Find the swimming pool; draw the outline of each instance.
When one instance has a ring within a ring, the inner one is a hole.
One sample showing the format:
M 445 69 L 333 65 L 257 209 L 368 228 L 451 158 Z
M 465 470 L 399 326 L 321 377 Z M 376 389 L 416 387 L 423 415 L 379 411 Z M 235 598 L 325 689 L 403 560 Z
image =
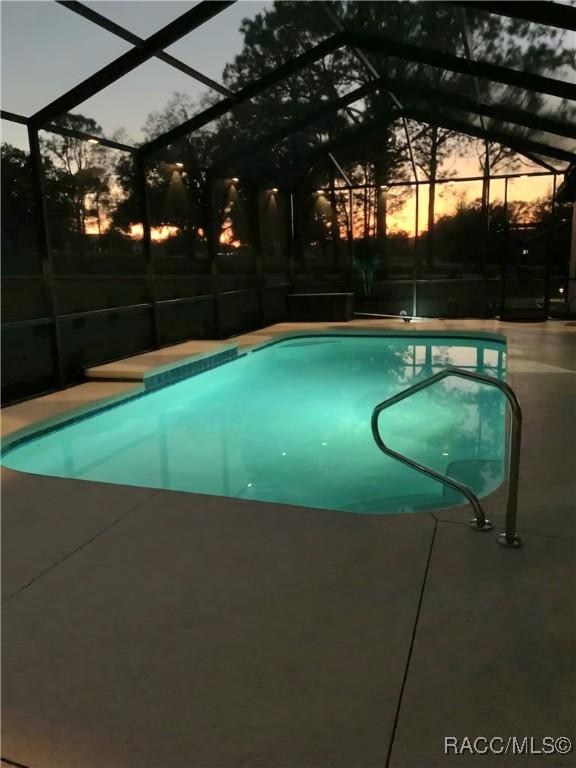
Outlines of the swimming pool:
M 419 511 L 462 501 L 435 481 L 381 453 L 374 442 L 369 422 L 376 403 L 449 365 L 505 378 L 506 346 L 498 335 L 385 334 L 348 332 L 314 334 L 277 340 L 194 376 L 157 389 L 7 446 L 1 464 L 14 469 L 38 474 L 276 502 L 352 512 L 382 514 Z M 505 400 L 497 389 L 466 380 L 447 379 L 380 414 L 379 429 L 391 448 L 468 484 L 477 495 L 484 496 L 502 481 L 505 432 Z

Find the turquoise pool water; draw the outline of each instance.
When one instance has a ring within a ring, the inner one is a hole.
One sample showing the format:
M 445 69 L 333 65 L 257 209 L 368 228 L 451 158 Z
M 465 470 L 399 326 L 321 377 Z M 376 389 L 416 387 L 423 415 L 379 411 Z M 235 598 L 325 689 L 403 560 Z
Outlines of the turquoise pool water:
M 460 501 L 436 482 L 380 453 L 373 440 L 369 421 L 375 404 L 449 364 L 505 377 L 505 344 L 496 340 L 446 336 L 366 336 L 346 334 L 294 338 L 275 343 L 206 372 L 63 427 L 8 450 L 1 461 L 10 468 L 38 474 L 268 501 L 354 512 L 385 514 L 416 511 Z M 420 393 L 380 414 L 380 429 L 389 446 L 437 470 L 467 482 L 478 495 L 485 495 L 502 481 L 505 429 L 505 403 L 497 389 L 454 377 Z

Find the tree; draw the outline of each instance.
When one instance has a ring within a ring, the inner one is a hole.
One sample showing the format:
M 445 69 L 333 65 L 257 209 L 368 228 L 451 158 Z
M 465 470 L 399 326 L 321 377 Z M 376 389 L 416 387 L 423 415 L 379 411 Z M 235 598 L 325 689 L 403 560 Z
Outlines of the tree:
M 474 92 L 485 101 L 496 100 L 537 111 L 546 106 L 538 94 L 528 93 L 382 54 L 361 57 L 345 46 L 300 71 L 192 135 L 185 136 L 163 152 L 149 178 L 153 217 L 183 227 L 189 213 L 199 222 L 204 216 L 206 198 L 202 190 L 205 171 L 235 150 L 246 151 L 235 173 L 261 183 L 288 166 L 294 171 L 294 180 L 312 186 L 329 186 L 332 206 L 332 236 L 335 242 L 340 238 L 336 200 L 334 165 L 315 159 L 308 172 L 298 168 L 298 160 L 329 144 L 339 141 L 338 160 L 355 183 L 384 187 L 392 179 L 407 179 L 412 175 L 406 139 L 395 96 L 380 90 L 260 151 L 252 151 L 255 142 L 314 110 L 319 103 L 332 100 L 371 80 L 375 72 L 462 92 Z M 465 54 L 463 15 L 467 14 L 472 32 L 466 42 L 473 57 L 539 72 L 569 66 L 570 57 L 559 31 L 492 14 L 465 10 L 431 2 L 353 2 L 346 0 L 329 4 L 343 28 L 374 31 L 424 47 Z M 243 50 L 224 68 L 223 83 L 235 92 L 323 40 L 335 29 L 323 3 L 307 3 L 304 17 L 301 3 L 291 0 L 279 2 L 242 22 Z M 49 153 L 75 179 L 77 230 L 83 231 L 83 217 L 90 200 L 96 200 L 96 213 L 107 196 L 105 173 L 89 173 L 88 168 L 106 168 L 97 161 L 98 148 L 72 139 L 55 139 L 46 145 Z M 439 126 L 411 129 L 415 161 L 430 185 L 428 208 L 428 267 L 433 267 L 436 193 L 436 176 L 449 151 L 464 151 L 465 141 Z M 187 96 L 175 92 L 163 111 L 150 113 L 144 131 L 150 139 L 191 118 L 198 106 Z M 387 197 L 374 195 L 366 189 L 363 194 L 364 235 L 386 240 Z M 491 143 L 484 158 L 485 189 L 482 197 L 484 214 L 489 198 L 489 171 L 506 158 L 511 162 L 511 152 Z M 99 135 L 100 126 L 78 114 L 63 118 L 68 126 Z M 139 209 L 132 189 L 127 192 L 130 198 L 120 205 L 114 221 L 135 217 Z M 217 196 L 218 219 L 235 221 L 228 204 Z M 170 163 L 183 162 L 188 176 L 180 175 L 176 185 Z M 349 131 L 373 125 L 370 135 L 358 142 Z M 404 99 L 408 106 L 420 106 L 418 98 Z M 205 98 L 204 106 L 220 99 L 214 95 Z M 104 185 L 98 188 L 96 175 Z
M 538 72 L 555 70 L 572 64 L 570 51 L 564 46 L 561 32 L 525 22 L 487 13 L 466 11 L 472 32 L 467 41 L 461 10 L 435 3 L 378 2 L 340 2 L 331 4 L 332 11 L 345 28 L 380 31 L 387 36 L 434 49 L 464 54 L 467 43 L 474 58 Z M 371 75 L 365 64 L 352 50 L 344 49 L 328 56 L 253 100 L 250 108 L 235 110 L 220 121 L 214 138 L 246 145 L 277 127 L 283 121 L 306 114 L 310 107 L 368 81 Z M 283 142 L 276 152 L 268 151 L 268 161 L 285 162 L 303 143 L 312 146 L 333 138 L 353 125 L 374 120 L 378 127 L 367 159 L 366 142 L 356 149 L 356 160 L 347 160 L 346 169 L 350 174 L 363 177 L 362 183 L 386 184 L 393 174 L 406 174 L 407 154 L 393 100 L 389 94 L 376 91 L 362 101 Z M 307 4 L 306 21 L 302 23 L 298 2 L 276 2 L 273 7 L 243 22 L 244 49 L 224 70 L 224 82 L 233 90 L 243 87 L 271 69 L 326 38 L 329 20 L 321 3 Z M 472 92 L 485 101 L 496 100 L 537 111 L 546 105 L 536 93 L 518 93 L 518 89 L 504 88 L 490 81 L 476 81 L 468 76 L 381 55 L 370 54 L 370 65 L 380 72 L 462 92 Z M 442 160 L 451 151 L 467 151 L 469 145 L 450 131 L 432 125 L 431 130 L 424 130 L 415 144 L 416 162 L 431 183 L 428 212 L 428 229 L 433 232 L 435 215 L 435 178 Z M 484 161 L 485 174 L 484 211 L 489 197 L 488 169 L 505 156 L 510 159 L 514 152 L 492 144 Z M 418 106 L 418 99 L 409 99 L 409 105 Z M 256 159 L 250 154 L 250 166 L 254 167 Z
M 479 11 L 459 9 L 460 16 L 453 10 L 452 15 L 459 21 L 461 40 L 465 47 L 465 55 L 470 54 L 473 58 L 513 68 L 524 69 L 537 73 L 562 72 L 564 67 L 573 67 L 571 50 L 565 45 L 563 33 L 558 30 L 544 27 L 519 20 L 503 18 Z M 416 145 L 419 166 L 431 183 L 428 210 L 428 241 L 427 259 L 429 269 L 433 268 L 436 185 L 434 179 L 444 157 L 455 150 L 461 154 L 478 151 L 480 168 L 483 176 L 482 211 L 486 219 L 490 211 L 490 175 L 494 172 L 519 169 L 523 161 L 514 150 L 490 141 L 482 142 L 434 126 Z M 527 91 L 464 75 L 456 75 L 437 70 L 432 85 L 449 87 L 457 92 L 469 93 L 481 101 L 522 108 L 529 112 L 539 112 L 547 109 L 547 98 L 535 92 Z M 482 118 L 482 124 L 489 130 L 504 130 L 519 136 L 531 137 L 533 131 L 503 124 L 499 121 Z M 431 29 L 430 43 L 434 46 L 435 32 Z M 564 115 L 568 120 L 568 107 L 564 105 Z
M 35 219 L 35 210 L 29 154 L 4 142 L 2 146 L 2 215 L 1 219 L 2 235 L 2 249 L 5 255 L 12 253 L 21 253 L 38 249 Z M 64 170 L 53 163 L 50 157 L 44 157 L 45 190 L 50 212 L 50 241 L 54 247 L 60 248 L 75 220 L 75 216 L 70 179 Z
M 53 133 L 50 138 L 42 140 L 42 147 L 45 160 L 50 162 L 52 170 L 59 169 L 69 182 L 68 192 L 74 211 L 74 219 L 73 232 L 81 238 L 86 234 L 86 223 L 91 197 L 94 203 L 92 210 L 97 219 L 98 229 L 101 233 L 101 217 L 105 213 L 102 208 L 110 189 L 110 174 L 112 169 L 107 159 L 105 148 L 98 144 L 69 136 Z M 102 137 L 102 129 L 94 120 L 79 114 L 68 114 L 58 120 L 57 124 L 62 127 Z
M 2 251 L 4 255 L 33 249 L 36 245 L 32 223 L 34 215 L 34 207 L 31 183 L 31 175 L 29 163 L 29 155 L 23 151 L 7 143 L 2 143 L 1 152 L 1 176 L 2 214 L 0 218 Z
M 436 212 L 436 182 L 439 170 L 443 162 L 455 149 L 458 153 L 463 138 L 451 131 L 435 125 L 431 125 L 428 130 L 420 132 L 413 145 L 416 158 L 417 168 L 424 174 L 424 178 L 429 181 L 429 188 L 427 218 L 427 229 L 428 233 L 426 255 L 427 268 L 431 271 L 434 267 L 434 235 Z
M 547 27 L 518 19 L 502 19 L 498 27 L 494 26 L 491 15 L 478 11 L 465 11 L 469 16 L 471 32 L 470 48 L 472 56 L 512 68 L 571 79 L 575 68 L 572 46 L 568 45 L 565 32 L 553 27 Z M 536 92 L 483 80 L 476 78 L 470 85 L 480 100 L 523 109 L 529 113 L 548 113 L 554 111 L 556 118 L 562 118 L 569 122 L 576 117 L 576 110 L 566 101 L 556 106 L 553 98 Z M 487 213 L 490 196 L 490 175 L 496 172 L 517 170 L 525 160 L 515 150 L 486 140 L 480 159 L 483 175 L 482 210 Z M 499 120 L 490 118 L 482 120 L 487 130 L 503 130 L 522 138 L 538 137 L 537 132 L 532 129 L 509 125 Z

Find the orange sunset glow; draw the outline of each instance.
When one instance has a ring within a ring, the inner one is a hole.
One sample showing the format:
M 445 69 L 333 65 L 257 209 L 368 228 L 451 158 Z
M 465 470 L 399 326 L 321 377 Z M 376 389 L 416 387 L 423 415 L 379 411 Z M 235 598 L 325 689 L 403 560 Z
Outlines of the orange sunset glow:
M 178 234 L 179 230 L 178 226 L 166 225 L 151 228 L 151 238 L 153 242 L 162 242 Z M 99 223 L 97 218 L 88 218 L 85 223 L 84 228 L 84 234 L 92 236 L 97 236 L 106 233 L 110 227 L 110 222 L 106 220 Z M 131 239 L 138 240 L 143 239 L 143 224 L 136 223 L 131 225 L 128 233 L 126 233 Z
M 416 187 L 389 187 L 386 193 L 388 203 L 386 219 L 388 234 L 403 233 L 414 236 L 415 227 Z M 459 204 L 470 204 L 482 196 L 482 180 L 461 182 L 455 180 L 436 184 L 435 220 L 454 214 Z M 539 198 L 549 196 L 553 190 L 550 176 L 524 176 L 508 180 L 508 203 L 518 201 L 533 202 Z M 418 190 L 418 233 L 422 235 L 427 229 L 429 193 L 429 184 L 422 184 Z M 98 217 L 92 216 L 86 219 L 84 227 L 85 234 L 92 236 L 104 234 L 109 230 L 111 221 L 105 216 Z M 364 234 L 364 216 L 360 204 L 361 191 L 356 190 L 352 228 L 354 238 L 361 238 Z M 162 225 L 151 229 L 152 242 L 161 243 L 178 234 L 179 228 L 174 225 Z M 239 249 L 241 242 L 236 238 L 229 220 L 225 222 L 219 237 L 220 244 Z M 490 195 L 492 203 L 503 204 L 505 184 L 504 179 L 493 179 L 490 183 Z M 327 218 L 329 211 L 329 199 L 323 196 L 318 198 L 314 206 L 316 211 Z M 139 240 L 143 238 L 143 225 L 135 222 L 126 234 L 132 239 Z M 347 236 L 345 223 L 341 214 L 343 206 L 342 200 L 339 205 L 339 224 L 342 238 Z M 374 234 L 375 225 L 373 209 L 369 217 L 369 231 Z M 346 198 L 346 210 L 349 205 Z
M 235 238 L 231 227 L 228 227 L 221 232 L 219 239 L 220 244 L 227 245 L 234 248 L 238 248 L 242 245 L 239 240 Z
M 151 227 L 151 240 L 154 242 L 162 242 L 178 234 L 179 230 L 178 226 L 167 225 L 163 225 L 159 227 Z M 143 238 L 143 225 L 139 223 L 130 225 L 129 236 L 133 239 L 138 240 Z
M 470 204 L 482 196 L 482 181 L 460 182 L 456 180 L 436 185 L 435 220 L 455 214 L 458 203 Z M 388 192 L 389 209 L 387 215 L 387 233 L 405 232 L 412 237 L 415 231 L 416 195 L 412 186 L 411 192 L 399 210 L 391 211 L 395 195 L 405 194 L 406 187 L 391 187 Z M 508 202 L 523 201 L 529 203 L 550 195 L 552 191 L 552 181 L 550 176 L 523 177 L 508 179 Z M 428 184 L 419 186 L 418 197 L 419 212 L 418 219 L 418 233 L 421 234 L 427 230 L 429 191 Z M 503 204 L 505 195 L 505 183 L 503 179 L 493 179 L 490 183 L 490 199 L 493 204 Z M 354 216 L 353 227 L 354 238 L 363 236 L 364 224 L 362 211 L 357 211 Z M 343 228 L 342 235 L 346 234 Z

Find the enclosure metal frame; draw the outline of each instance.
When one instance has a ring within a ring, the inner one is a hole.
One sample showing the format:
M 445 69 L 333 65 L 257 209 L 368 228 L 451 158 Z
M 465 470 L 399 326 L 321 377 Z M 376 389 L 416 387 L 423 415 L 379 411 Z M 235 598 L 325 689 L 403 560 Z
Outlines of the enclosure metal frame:
M 507 0 L 492 1 L 460 0 L 453 0 L 452 5 L 470 7 L 477 10 L 524 20 L 548 26 L 553 26 L 564 29 L 576 31 L 576 16 L 573 8 L 558 3 L 544 2 L 540 0 L 534 0 L 528 3 L 511 2 Z
M 137 47 L 141 47 L 145 44 L 143 39 L 80 2 L 73 0 L 54 0 L 59 4 Z M 225 96 L 233 96 L 232 92 L 215 81 L 169 54 L 163 51 L 159 51 L 154 55 L 158 59 L 218 92 Z
M 76 86 L 29 117 L 24 119 L 37 129 L 46 128 L 57 118 L 113 83 L 152 57 L 156 57 L 227 96 L 223 101 L 146 144 L 131 149 L 147 155 L 167 146 L 180 136 L 204 125 L 290 76 L 295 72 L 343 46 L 354 49 L 367 64 L 366 51 L 374 51 L 444 69 L 557 96 L 561 98 L 576 100 L 576 84 L 509 68 L 397 41 L 380 34 L 341 30 L 305 53 L 290 60 L 238 92 L 233 93 L 196 70 L 165 53 L 164 49 L 232 5 L 237 0 L 204 0 L 146 39 L 142 39 L 76 0 L 56 0 L 60 5 L 80 15 L 135 46 Z M 576 29 L 576 9 L 547 2 L 534 2 L 529 5 L 510 2 L 471 2 L 449 2 L 461 8 L 470 7 L 492 13 L 570 29 Z M 541 124 L 537 126 L 533 115 L 522 110 L 508 108 L 508 114 L 493 114 L 508 122 L 574 137 L 574 129 L 568 124 L 539 117 Z M 440 103 L 480 114 L 488 113 L 475 111 L 480 106 L 494 110 L 494 106 L 476 104 L 470 99 L 466 105 L 457 94 L 428 93 L 425 98 L 442 99 Z M 409 83 L 396 82 L 390 86 L 408 88 Z M 494 141 L 501 141 L 501 137 L 494 137 Z
M 397 41 L 380 34 L 340 30 L 304 53 L 291 59 L 235 93 L 170 55 L 163 50 L 231 5 L 237 0 L 204 0 L 146 39 L 141 38 L 76 0 L 56 0 L 59 4 L 131 44 L 131 49 L 29 117 L 2 110 L 0 118 L 26 126 L 29 140 L 34 200 L 38 211 L 38 234 L 42 265 L 42 278 L 51 317 L 5 323 L 5 327 L 52 324 L 57 376 L 60 386 L 64 386 L 62 353 L 59 326 L 60 318 L 81 317 L 98 313 L 121 312 L 144 306 L 152 307 L 155 345 L 159 346 L 158 303 L 155 295 L 150 220 L 146 192 L 146 163 L 179 138 L 206 125 L 269 89 L 332 52 L 345 46 L 352 49 L 375 75 L 366 54 L 371 51 L 406 60 L 576 101 L 576 85 L 567 82 Z M 39 138 L 40 129 L 97 143 L 103 146 L 129 153 L 134 157 L 137 186 L 140 192 L 144 251 L 150 303 L 60 315 L 57 307 Z M 153 56 L 222 94 L 222 100 L 168 132 L 140 146 L 134 146 L 67 128 L 57 123 L 61 116 L 121 78 Z M 395 95 L 428 99 L 437 104 L 471 114 L 504 120 L 511 125 L 530 128 L 572 138 L 576 137 L 574 126 L 555 119 L 537 116 L 520 109 L 491 104 L 449 91 L 378 74 L 372 80 L 349 94 L 325 105 L 218 163 L 220 168 L 273 143 L 345 107 L 354 100 L 377 89 L 390 92 L 406 132 L 408 153 L 412 154 L 407 119 L 412 119 L 508 146 L 543 166 L 555 179 L 561 172 L 534 153 L 573 163 L 576 155 L 545 143 L 469 123 L 452 116 L 403 105 Z M 446 3 L 461 8 L 465 7 L 576 31 L 576 9 L 548 2 L 469 2 Z M 217 307 L 219 302 L 215 253 L 216 237 L 209 238 L 209 248 L 212 252 L 213 296 Z M 345 136 L 308 153 L 308 160 L 328 154 Z M 412 157 L 414 181 L 390 182 L 390 186 L 428 184 L 420 180 Z M 292 274 L 294 249 L 294 218 L 292 214 L 289 224 Z M 171 301 L 193 302 L 204 297 L 190 297 Z M 293 211 L 294 188 L 289 188 L 290 207 Z M 209 178 L 213 180 L 219 169 L 209 169 Z M 375 126 L 360 126 L 359 130 L 373 130 Z M 208 204 L 213 207 L 213 196 L 209 191 Z M 515 173 L 491 178 L 513 178 Z M 416 205 L 416 241 L 419 217 Z M 261 303 L 262 280 L 258 289 Z M 347 180 L 350 195 L 354 188 Z M 482 180 L 481 175 L 467 180 Z

